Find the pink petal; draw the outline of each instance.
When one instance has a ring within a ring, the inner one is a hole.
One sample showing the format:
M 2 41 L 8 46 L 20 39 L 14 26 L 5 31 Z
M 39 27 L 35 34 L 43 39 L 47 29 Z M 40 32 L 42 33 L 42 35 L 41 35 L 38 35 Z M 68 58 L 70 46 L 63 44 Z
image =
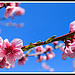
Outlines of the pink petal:
M 58 41 L 53 42 L 54 45 L 57 45 L 58 43 Z
M 14 65 L 15 63 L 15 59 L 13 55 L 14 54 L 10 54 L 6 55 L 7 64 L 8 62 L 10 65 Z
M 10 67 L 14 68 L 14 65 L 10 65 L 7 63 L 6 62 L 4 67 L 7 69 L 12 68 Z
M 0 49 L 0 59 L 1 59 L 5 56 L 6 52 L 5 50 Z
M 0 3 L 0 8 L 4 6 L 4 3 Z
M 75 58 L 75 53 L 73 53 L 68 56 L 71 58 Z
M 49 51 L 53 50 L 53 47 L 51 46 L 47 45 L 45 46 L 47 51 Z
M 5 12 L 4 17 L 5 15 L 5 19 L 6 18 L 13 16 L 14 12 L 15 14 L 16 8 L 17 7 L 11 6 L 7 6 Z
M 23 44 L 23 41 L 20 39 L 13 39 L 15 40 L 11 41 L 11 46 L 14 46 L 16 48 L 22 48 Z
M 2 46 L 3 40 L 0 36 L 0 48 Z
M 3 43 L 3 40 L 0 36 L 0 43 Z
M 10 46 L 8 39 L 5 39 L 3 43 L 3 47 L 6 48 Z
M 15 48 L 13 52 L 14 58 L 17 59 L 21 59 L 23 55 L 23 53 L 22 49 L 16 48 Z

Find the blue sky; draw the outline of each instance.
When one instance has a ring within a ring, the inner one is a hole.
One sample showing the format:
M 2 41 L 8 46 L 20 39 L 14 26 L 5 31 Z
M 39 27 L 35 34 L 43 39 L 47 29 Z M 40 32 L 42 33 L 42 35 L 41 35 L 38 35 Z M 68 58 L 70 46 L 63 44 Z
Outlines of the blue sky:
M 14 23 L 19 23 L 23 22 L 24 24 L 25 25 L 21 28 L 15 28 L 11 26 L 2 26 L 2 25 L 0 26 L 1 30 L 1 32 L 0 36 L 4 39 L 8 38 L 10 42 L 15 38 L 19 38 L 23 40 L 23 45 L 27 45 L 32 41 L 33 43 L 39 40 L 43 41 L 54 35 L 57 35 L 58 38 L 60 36 L 66 34 L 69 32 L 69 24 L 73 21 L 75 20 L 75 3 L 22 3 L 18 6 L 20 6 L 25 9 L 25 14 L 21 16 L 19 16 L 15 17 L 12 21 L 9 17 L 7 20 L 0 20 L 0 22 L 7 22 L 11 21 L 12 23 L 16 22 Z M 49 64 L 50 66 L 50 67 L 54 68 L 54 72 L 70 72 L 74 71 L 72 69 L 72 60 L 74 59 L 68 58 L 66 59 L 68 60 L 64 60 L 60 57 L 62 57 L 62 53 L 59 49 L 55 49 L 53 52 L 55 53 L 55 57 L 52 59 L 48 61 L 43 61 L 41 62 L 46 62 L 48 66 Z M 29 58 L 25 65 L 17 66 L 17 63 L 15 63 L 15 68 L 5 69 L 6 68 L 0 69 L 0 72 L 50 72 L 42 68 L 41 63 L 37 62 L 35 62 L 36 60 L 37 59 L 33 57 L 29 57 Z M 3 9 L 0 9 L 0 18 L 4 16 L 4 12 L 5 8 L 1 8 Z M 53 44 L 48 44 L 51 45 Z

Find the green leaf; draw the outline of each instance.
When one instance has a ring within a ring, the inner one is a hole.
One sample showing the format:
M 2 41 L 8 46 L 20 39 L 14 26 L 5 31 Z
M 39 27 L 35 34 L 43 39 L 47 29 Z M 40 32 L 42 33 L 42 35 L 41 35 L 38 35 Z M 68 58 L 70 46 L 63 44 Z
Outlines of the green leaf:
M 50 42 L 57 36 L 55 35 L 51 37 L 46 40 L 46 42 Z

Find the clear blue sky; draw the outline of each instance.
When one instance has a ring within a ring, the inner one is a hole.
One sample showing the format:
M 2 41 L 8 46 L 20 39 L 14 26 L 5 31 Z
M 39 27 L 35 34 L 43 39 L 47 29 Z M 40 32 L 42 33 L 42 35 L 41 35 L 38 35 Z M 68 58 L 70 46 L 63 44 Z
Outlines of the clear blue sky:
M 54 35 L 57 35 L 57 37 L 68 33 L 69 31 L 69 24 L 73 21 L 75 20 L 75 3 L 22 3 L 18 6 L 20 6 L 25 9 L 25 14 L 23 16 L 19 16 L 15 17 L 16 18 L 12 20 L 9 18 L 6 20 L 0 20 L 0 22 L 7 22 L 11 21 L 12 23 L 17 22 L 15 23 L 19 23 L 23 22 L 24 23 L 24 27 L 20 28 L 16 28 L 9 26 L 0 26 L 1 30 L 2 30 L 0 36 L 4 39 L 8 38 L 10 42 L 15 38 L 19 38 L 23 40 L 23 45 L 27 45 L 32 41 L 33 43 L 39 40 L 43 41 L 50 37 Z M 54 68 L 55 71 L 53 72 L 72 72 L 72 60 L 74 59 L 69 58 L 68 57 L 66 61 L 61 58 L 62 54 L 62 52 L 58 49 L 57 49 L 52 52 L 55 52 L 55 57 L 52 59 L 48 61 L 43 61 L 41 62 L 46 62 L 48 66 L 49 64 L 50 66 L 50 67 Z M 32 57 L 29 57 L 29 59 L 26 63 L 26 64 L 21 66 L 17 66 L 17 63 L 15 63 L 15 68 L 5 69 L 6 68 L 0 69 L 0 72 L 50 72 L 42 68 L 41 63 L 37 62 L 36 64 L 35 60 L 36 62 L 36 58 Z M 0 9 L 0 18 L 4 16 L 4 12 L 5 8 L 1 8 L 3 9 Z M 50 43 L 49 45 L 51 45 Z

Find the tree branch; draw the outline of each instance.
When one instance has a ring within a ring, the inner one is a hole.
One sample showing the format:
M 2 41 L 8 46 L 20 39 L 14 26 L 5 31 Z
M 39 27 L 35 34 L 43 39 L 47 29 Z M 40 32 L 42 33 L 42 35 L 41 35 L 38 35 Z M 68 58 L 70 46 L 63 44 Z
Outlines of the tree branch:
M 67 34 L 63 35 L 56 38 L 53 38 L 49 41 L 47 41 L 48 39 L 45 41 L 40 42 L 36 43 L 31 43 L 28 45 L 22 47 L 21 49 L 24 51 L 25 51 L 37 46 L 43 45 L 54 42 L 55 41 L 64 41 L 62 40 L 67 39 L 65 38 L 71 36 L 75 34 L 75 32 L 70 32 Z M 51 37 L 50 36 L 50 38 L 51 38 Z

